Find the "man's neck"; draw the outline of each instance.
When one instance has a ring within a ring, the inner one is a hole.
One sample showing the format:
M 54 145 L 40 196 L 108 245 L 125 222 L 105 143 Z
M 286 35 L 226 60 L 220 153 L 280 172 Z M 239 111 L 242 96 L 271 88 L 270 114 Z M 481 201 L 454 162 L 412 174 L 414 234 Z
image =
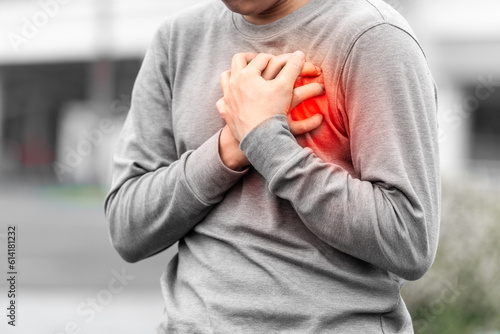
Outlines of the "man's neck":
M 256 25 L 264 25 L 278 20 L 292 13 L 305 5 L 312 0 L 279 0 L 275 5 L 263 12 L 255 15 L 244 15 L 244 18 L 249 22 Z

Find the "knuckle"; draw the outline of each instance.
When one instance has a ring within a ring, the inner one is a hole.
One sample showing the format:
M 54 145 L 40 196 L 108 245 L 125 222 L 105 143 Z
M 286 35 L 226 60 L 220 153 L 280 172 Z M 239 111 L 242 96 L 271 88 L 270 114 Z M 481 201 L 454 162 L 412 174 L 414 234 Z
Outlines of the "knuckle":
M 244 81 L 245 80 L 252 74 L 251 68 L 250 70 L 248 67 L 246 67 L 240 71 L 239 75 L 239 79 Z
M 265 59 L 268 59 L 273 57 L 273 55 L 266 53 L 259 53 L 257 57 Z
M 291 58 L 288 62 L 291 66 L 294 66 L 302 70 L 303 64 L 302 60 L 296 56 L 293 57 L 295 58 Z
M 275 55 L 270 55 L 271 59 L 270 57 L 270 63 L 276 64 L 280 64 L 284 62 L 283 56 L 285 55 L 273 56 Z
M 290 53 L 285 53 L 287 54 L 283 54 L 279 56 L 279 61 L 282 67 L 283 66 L 286 64 L 286 63 L 290 58 L 292 54 Z
M 283 80 L 276 81 L 276 83 L 275 90 L 276 88 L 279 92 L 280 91 L 285 94 L 293 94 L 293 90 L 292 92 L 293 87 L 290 87 L 289 83 Z
M 270 69 L 274 69 L 272 68 L 277 67 L 278 62 L 279 62 L 277 58 L 276 57 L 272 57 L 268 63 L 268 66 L 266 66 Z
M 293 99 L 298 100 L 300 100 L 303 96 L 301 92 L 301 90 L 295 89 L 293 91 Z
M 319 83 L 314 83 L 314 88 L 317 93 L 319 93 L 323 92 L 323 85 L 322 85 Z

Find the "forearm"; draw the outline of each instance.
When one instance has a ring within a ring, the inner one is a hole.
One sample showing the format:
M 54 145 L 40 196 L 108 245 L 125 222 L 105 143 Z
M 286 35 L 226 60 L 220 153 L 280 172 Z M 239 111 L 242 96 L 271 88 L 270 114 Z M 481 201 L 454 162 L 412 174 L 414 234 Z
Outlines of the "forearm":
M 229 129 L 227 125 L 221 131 L 219 143 L 219 154 L 221 159 L 225 166 L 231 169 L 236 171 L 240 171 L 247 167 L 250 164 L 244 153 L 240 150 L 238 140 L 233 136 Z
M 260 125 L 242 140 L 241 147 L 254 167 L 266 178 L 271 192 L 280 197 L 289 200 L 304 223 L 314 234 L 330 245 L 348 254 L 385 269 L 407 279 L 416 279 L 426 272 L 433 260 L 436 248 L 438 217 L 432 200 L 435 196 L 435 187 L 415 187 L 419 189 L 428 189 L 429 193 L 424 191 L 416 193 L 400 191 L 396 185 L 388 183 L 363 181 L 354 178 L 346 171 L 340 167 L 323 161 L 315 155 L 311 149 L 301 147 L 289 132 L 284 117 L 277 116 Z M 416 183 L 421 180 L 412 180 Z
M 139 163 L 133 163 L 125 159 L 115 158 L 115 170 L 116 180 L 106 199 L 105 206 L 106 215 L 109 222 L 111 238 L 114 246 L 122 257 L 129 262 L 135 262 L 152 255 L 170 246 L 181 238 L 205 217 L 214 205 L 222 200 L 226 191 L 235 184 L 246 171 L 233 171 L 223 164 L 218 153 L 219 131 L 196 150 L 186 152 L 177 160 L 168 165 L 149 170 L 138 168 Z

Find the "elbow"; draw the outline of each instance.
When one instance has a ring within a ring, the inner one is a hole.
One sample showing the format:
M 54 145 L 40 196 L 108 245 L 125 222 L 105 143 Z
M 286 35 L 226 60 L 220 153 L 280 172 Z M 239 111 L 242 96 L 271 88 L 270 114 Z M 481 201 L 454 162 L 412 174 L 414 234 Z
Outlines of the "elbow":
M 138 245 L 137 240 L 133 240 L 132 236 L 136 234 L 129 228 L 132 226 L 127 218 L 119 215 L 112 199 L 106 200 L 105 209 L 105 215 L 108 222 L 110 242 L 114 248 L 123 260 L 129 263 L 136 263 L 145 257 L 140 252 L 140 248 L 136 246 Z
M 126 228 L 122 227 L 120 223 L 112 219 L 108 219 L 109 223 L 110 231 L 110 240 L 112 245 L 117 252 L 123 260 L 129 263 L 135 263 L 139 261 L 145 257 L 139 252 L 139 248 L 137 246 L 137 240 L 133 240 L 130 236 L 134 234 Z
M 427 255 L 423 255 L 416 258 L 405 258 L 401 260 L 405 261 L 395 268 L 394 273 L 408 281 L 415 281 L 423 277 L 429 270 L 433 263 L 434 257 Z
M 434 261 L 436 253 L 436 247 L 432 241 L 431 243 L 427 236 L 423 236 L 423 237 L 414 242 L 410 242 L 406 244 L 403 249 L 399 249 L 396 253 L 395 260 L 392 262 L 395 264 L 393 272 L 404 279 L 410 281 L 415 281 L 423 277 L 430 269 Z
M 131 229 L 126 227 L 128 224 L 123 224 L 126 226 L 120 226 L 125 222 L 115 222 L 112 220 L 110 220 L 110 235 L 111 243 L 114 248 L 123 260 L 129 263 L 135 263 L 147 257 L 143 252 L 143 248 L 139 246 L 140 244 L 137 239 L 131 236 L 137 235 Z
M 399 241 L 396 248 L 392 248 L 390 262 L 394 265 L 391 271 L 395 274 L 408 281 L 415 281 L 421 279 L 430 269 L 435 259 L 438 245 L 439 223 L 439 214 L 437 212 L 425 212 L 423 209 L 421 214 L 412 213 L 406 220 L 410 224 L 400 224 L 400 226 L 405 226 L 398 234 Z
M 129 263 L 135 263 L 143 259 L 143 258 L 136 250 L 131 247 L 126 245 L 130 245 L 130 243 L 126 242 L 115 236 L 111 235 L 111 242 L 113 246 L 117 252 L 123 260 Z

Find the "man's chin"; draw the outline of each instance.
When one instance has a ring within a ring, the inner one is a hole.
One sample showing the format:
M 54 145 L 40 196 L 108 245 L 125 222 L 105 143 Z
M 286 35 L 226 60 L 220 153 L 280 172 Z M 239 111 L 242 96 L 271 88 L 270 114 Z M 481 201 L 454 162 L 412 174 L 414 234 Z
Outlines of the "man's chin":
M 254 15 L 258 14 L 266 9 L 267 8 L 259 8 L 261 7 L 255 4 L 260 2 L 256 1 L 250 0 L 223 0 L 221 1 L 225 4 L 227 8 L 233 12 L 243 15 Z

